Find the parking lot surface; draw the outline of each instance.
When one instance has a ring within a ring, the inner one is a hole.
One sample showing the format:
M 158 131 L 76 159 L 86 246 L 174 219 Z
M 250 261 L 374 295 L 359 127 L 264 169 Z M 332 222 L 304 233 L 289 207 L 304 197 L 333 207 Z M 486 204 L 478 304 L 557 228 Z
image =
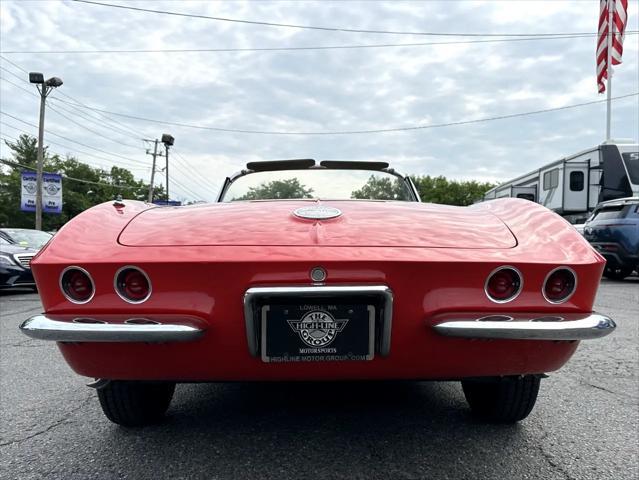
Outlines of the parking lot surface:
M 126 429 L 110 423 L 101 413 L 95 392 L 84 385 L 91 380 L 76 375 L 67 367 L 54 344 L 29 339 L 18 332 L 19 322 L 42 309 L 37 294 L 25 292 L 0 292 L 0 477 L 10 479 L 59 478 L 63 479 L 294 478 L 404 479 L 423 478 L 460 479 L 639 479 L 639 378 L 639 279 L 634 277 L 622 282 L 602 281 L 595 309 L 612 317 L 618 324 L 617 331 L 605 339 L 583 343 L 569 364 L 543 381 L 537 406 L 529 418 L 515 426 L 485 425 L 471 418 L 458 382 L 409 382 L 285 384 L 180 384 L 165 423 L 141 429 Z

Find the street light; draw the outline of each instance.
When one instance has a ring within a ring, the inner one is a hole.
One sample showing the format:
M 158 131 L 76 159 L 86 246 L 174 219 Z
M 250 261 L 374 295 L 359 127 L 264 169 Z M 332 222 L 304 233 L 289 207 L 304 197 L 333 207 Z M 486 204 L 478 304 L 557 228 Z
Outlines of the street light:
M 48 87 L 52 87 L 55 88 L 60 87 L 63 83 L 62 79 L 58 77 L 52 77 L 45 82 L 45 83 Z
M 29 72 L 29 79 L 30 83 L 39 84 L 43 84 L 44 82 L 44 77 L 42 73 L 35 72 L 31 72 L 30 74 Z
M 169 134 L 163 134 L 161 138 L 161 142 L 165 145 L 166 169 L 165 167 L 166 180 L 166 184 L 167 206 L 170 200 L 169 191 L 169 147 L 174 145 L 174 137 Z
M 35 227 L 38 231 L 42 229 L 42 194 L 43 172 L 43 144 L 44 126 L 45 104 L 46 98 L 52 89 L 60 87 L 64 82 L 58 77 L 52 77 L 45 81 L 43 73 L 35 72 L 29 72 L 29 82 L 36 85 L 41 97 L 40 106 L 39 128 L 37 156 L 36 211 Z

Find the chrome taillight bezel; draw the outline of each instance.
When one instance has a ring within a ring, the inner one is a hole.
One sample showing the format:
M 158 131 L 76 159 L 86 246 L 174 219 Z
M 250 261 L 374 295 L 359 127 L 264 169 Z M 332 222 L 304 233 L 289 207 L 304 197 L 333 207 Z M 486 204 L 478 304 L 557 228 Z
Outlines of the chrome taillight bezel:
M 508 303 L 514 300 L 519 296 L 523 289 L 524 283 L 524 279 L 522 274 L 520 270 L 513 266 L 509 265 L 503 265 L 491 271 L 486 278 L 484 285 L 484 291 L 486 296 L 490 301 L 494 303 L 501 304 Z M 488 285 L 490 280 L 494 275 L 503 270 L 510 270 L 514 272 L 519 279 L 519 284 L 517 289 L 514 294 L 506 299 L 499 299 L 493 298 L 490 294 L 488 289 Z
M 567 266 L 560 266 L 551 270 L 545 277 L 544 281 L 542 285 L 541 292 L 544 298 L 548 303 L 556 305 L 561 304 L 566 302 L 573 296 L 576 291 L 578 282 L 578 278 L 576 272 L 571 268 Z M 563 298 L 559 300 L 550 300 L 546 294 L 546 286 L 548 281 L 552 275 L 556 272 L 561 270 L 565 270 L 569 272 L 572 276 L 574 280 L 572 289 L 568 295 Z
M 90 274 L 87 270 L 83 268 L 78 266 L 72 265 L 73 266 L 68 266 L 61 271 L 59 278 L 59 288 L 63 295 L 69 302 L 80 305 L 85 304 L 89 302 L 94 298 L 96 290 L 95 286 L 95 282 Z M 63 279 L 66 273 L 72 270 L 76 270 L 79 271 L 87 276 L 90 282 L 92 291 L 88 299 L 84 300 L 78 300 L 71 297 L 66 290 L 63 283 Z
M 133 304 L 140 304 L 146 302 L 150 297 L 152 293 L 152 283 L 148 274 L 144 270 L 139 267 L 132 265 L 125 265 L 117 270 L 114 276 L 113 284 L 116 294 L 123 300 L 128 303 Z M 138 300 L 134 300 L 127 297 L 124 293 L 120 291 L 118 284 L 118 280 L 119 276 L 128 270 L 134 270 L 142 274 L 146 279 L 149 285 L 149 289 L 147 295 L 142 299 Z

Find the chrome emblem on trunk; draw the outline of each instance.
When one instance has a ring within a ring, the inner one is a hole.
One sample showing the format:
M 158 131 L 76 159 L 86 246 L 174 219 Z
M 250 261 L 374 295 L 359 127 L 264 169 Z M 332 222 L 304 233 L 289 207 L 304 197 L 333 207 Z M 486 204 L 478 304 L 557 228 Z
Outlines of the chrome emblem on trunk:
M 303 207 L 297 209 L 292 213 L 299 218 L 311 219 L 316 220 L 336 218 L 342 214 L 340 210 L 336 208 L 318 205 L 313 206 Z

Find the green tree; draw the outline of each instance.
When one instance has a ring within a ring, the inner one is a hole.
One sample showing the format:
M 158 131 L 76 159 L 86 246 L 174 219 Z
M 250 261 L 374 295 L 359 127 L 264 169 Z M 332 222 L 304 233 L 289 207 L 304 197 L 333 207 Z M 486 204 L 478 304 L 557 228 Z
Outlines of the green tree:
M 283 180 L 274 180 L 269 182 L 265 182 L 256 187 L 250 187 L 246 194 L 234 200 L 252 200 L 275 199 L 289 199 L 312 198 L 313 188 L 308 188 L 300 183 L 299 179 L 294 178 Z
M 412 179 L 420 195 L 422 201 L 425 202 L 464 206 L 472 204 L 475 200 L 480 199 L 484 193 L 496 185 L 486 182 L 449 180 L 442 176 L 435 177 L 427 176 L 413 176 Z M 399 200 L 406 199 L 406 194 L 402 182 L 398 179 L 394 181 L 387 177 L 381 178 L 371 175 L 366 184 L 359 190 L 354 191 L 350 197 L 360 199 Z
M 72 157 L 63 158 L 57 155 L 50 155 L 45 146 L 44 171 L 63 174 L 63 205 L 61 214 L 43 214 L 43 230 L 57 229 L 76 215 L 92 206 L 111 200 L 120 195 L 124 198 L 144 200 L 148 197 L 148 184 L 135 179 L 131 172 L 123 168 L 115 166 L 108 171 L 99 168 L 95 168 Z M 0 172 L 0 226 L 22 228 L 34 228 L 34 213 L 20 211 L 21 191 L 21 171 L 26 170 L 35 170 L 37 159 L 37 139 L 28 135 L 22 135 L 14 142 L 5 142 L 11 151 L 12 158 L 2 160 Z M 163 194 L 163 187 L 156 187 L 155 191 L 160 199 Z
M 361 189 L 353 191 L 350 198 L 357 199 L 386 200 L 408 200 L 408 192 L 402 180 L 398 178 L 392 179 L 388 177 L 376 177 L 375 175 L 371 175 L 366 184 Z
M 496 185 L 489 182 L 479 182 L 474 180 L 464 181 L 449 180 L 442 176 L 435 177 L 427 176 L 414 176 L 412 179 L 418 191 L 423 202 L 427 202 L 463 206 L 469 205 L 482 198 L 485 193 Z

